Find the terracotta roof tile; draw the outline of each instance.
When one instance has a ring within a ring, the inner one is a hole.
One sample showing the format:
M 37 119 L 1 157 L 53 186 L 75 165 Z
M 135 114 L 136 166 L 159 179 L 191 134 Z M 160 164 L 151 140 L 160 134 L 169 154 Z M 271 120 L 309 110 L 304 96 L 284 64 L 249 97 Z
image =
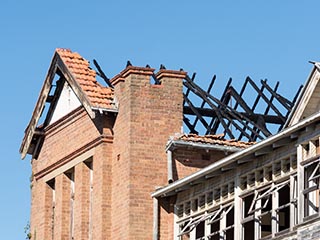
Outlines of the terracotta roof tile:
M 201 136 L 194 134 L 185 134 L 174 138 L 174 140 L 180 140 L 188 142 L 192 142 L 208 144 L 213 144 L 225 146 L 231 146 L 241 148 L 246 148 L 256 143 L 257 142 L 248 142 L 233 140 L 235 139 L 230 140 L 224 139 L 224 134 L 214 135 L 209 135 Z
M 59 48 L 55 50 L 59 55 L 75 79 L 77 81 L 93 107 L 103 108 L 110 109 L 115 109 L 113 102 L 114 96 L 113 88 L 105 87 L 98 83 L 96 79 L 96 72 L 89 67 L 89 62 L 79 55 L 79 54 L 68 49 L 63 49 Z

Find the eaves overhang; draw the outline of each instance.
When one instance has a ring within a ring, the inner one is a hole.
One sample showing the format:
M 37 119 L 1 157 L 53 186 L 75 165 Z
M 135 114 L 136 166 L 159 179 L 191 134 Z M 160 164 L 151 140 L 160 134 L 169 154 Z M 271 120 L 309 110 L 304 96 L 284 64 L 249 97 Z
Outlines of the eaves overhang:
M 95 107 L 90 108 L 94 111 L 98 111 L 100 113 L 118 113 L 118 109 L 117 108 L 111 109 L 107 108 Z
M 175 149 L 182 148 L 193 148 L 207 150 L 219 151 L 226 152 L 237 152 L 243 150 L 243 148 L 236 147 L 234 146 L 230 146 L 218 144 L 214 144 L 202 143 L 192 142 L 181 140 L 170 140 L 167 145 L 166 150 L 166 151 L 171 150 L 169 151 L 174 151 Z
M 315 123 L 320 122 L 320 111 L 319 113 L 314 114 L 298 123 L 283 130 L 277 134 L 272 136 L 245 149 L 241 151 L 232 154 L 204 168 L 195 173 L 174 182 L 158 190 L 150 195 L 154 198 L 159 198 L 168 196 L 176 194 L 180 189 L 185 189 L 187 185 L 191 186 L 193 182 L 194 182 L 202 178 L 205 178 L 214 172 L 243 158 L 252 154 L 254 154 L 263 149 L 271 145 L 271 146 L 283 138 L 290 137 L 291 135 L 307 126 Z

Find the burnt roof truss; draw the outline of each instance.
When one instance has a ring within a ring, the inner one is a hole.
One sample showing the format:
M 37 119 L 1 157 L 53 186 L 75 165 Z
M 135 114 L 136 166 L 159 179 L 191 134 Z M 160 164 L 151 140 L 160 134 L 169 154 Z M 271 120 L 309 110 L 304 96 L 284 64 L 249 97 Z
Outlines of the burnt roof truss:
M 191 133 L 208 135 L 224 133 L 226 138 L 247 141 L 257 141 L 262 140 L 282 129 L 302 87 L 300 87 L 292 101 L 289 100 L 278 93 L 279 81 L 272 88 L 267 82 L 267 80 L 261 80 L 259 87 L 249 76 L 245 80 L 239 92 L 232 84 L 232 79 L 230 78 L 225 87 L 221 97 L 217 98 L 211 93 L 216 79 L 215 74 L 206 90 L 204 90 L 195 83 L 195 73 L 191 77 L 187 75 L 183 82 L 184 88 L 184 107 L 183 109 L 184 115 L 183 119 L 185 126 Z

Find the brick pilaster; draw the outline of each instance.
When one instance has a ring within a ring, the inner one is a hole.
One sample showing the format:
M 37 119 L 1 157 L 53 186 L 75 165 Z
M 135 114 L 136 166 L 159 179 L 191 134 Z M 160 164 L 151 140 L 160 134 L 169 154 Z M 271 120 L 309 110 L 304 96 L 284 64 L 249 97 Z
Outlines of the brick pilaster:
M 80 240 L 89 240 L 89 221 L 90 199 L 90 170 L 86 163 L 82 162 L 75 166 L 75 190 L 74 213 L 74 226 L 76 230 L 74 235 L 75 239 Z
M 56 177 L 55 182 L 56 194 L 55 217 L 55 222 L 54 233 L 55 239 L 62 240 L 69 240 L 70 238 L 70 224 L 71 220 L 70 216 L 71 216 L 70 208 L 71 190 L 71 185 L 70 180 L 65 174 L 61 174 Z

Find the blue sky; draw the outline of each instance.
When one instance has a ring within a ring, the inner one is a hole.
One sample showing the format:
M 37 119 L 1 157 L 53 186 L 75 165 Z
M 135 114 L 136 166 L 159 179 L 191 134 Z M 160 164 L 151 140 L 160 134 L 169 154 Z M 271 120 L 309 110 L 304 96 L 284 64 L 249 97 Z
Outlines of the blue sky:
M 135 65 L 144 66 L 148 64 L 157 69 L 161 63 L 169 69 L 178 69 L 182 68 L 190 73 L 197 72 L 197 83 L 205 88 L 213 74 L 217 74 L 216 89 L 224 86 L 229 77 L 233 77 L 235 83 L 241 85 L 247 75 L 256 81 L 267 78 L 270 84 L 280 81 L 279 92 L 291 99 L 299 85 L 304 83 L 311 69 L 310 60 L 320 61 L 320 32 L 318 28 L 320 2 L 315 0 L 303 1 L 278 1 L 274 0 L 264 1 L 172 1 L 167 0 L 157 1 L 61 1 L 28 1 L 2 0 L 0 8 L 0 50 L 1 92 L 0 96 L 1 112 L 0 125 L 2 137 L 0 150 L 1 162 L 0 187 L 1 191 L 0 204 L 0 219 L 1 239 L 25 239 L 24 228 L 29 219 L 30 199 L 29 177 L 31 173 L 29 157 L 22 162 L 18 152 L 25 128 L 28 123 L 55 49 L 59 47 L 69 48 L 78 52 L 88 60 L 97 59 L 107 75 L 112 77 L 124 68 L 128 59 Z

